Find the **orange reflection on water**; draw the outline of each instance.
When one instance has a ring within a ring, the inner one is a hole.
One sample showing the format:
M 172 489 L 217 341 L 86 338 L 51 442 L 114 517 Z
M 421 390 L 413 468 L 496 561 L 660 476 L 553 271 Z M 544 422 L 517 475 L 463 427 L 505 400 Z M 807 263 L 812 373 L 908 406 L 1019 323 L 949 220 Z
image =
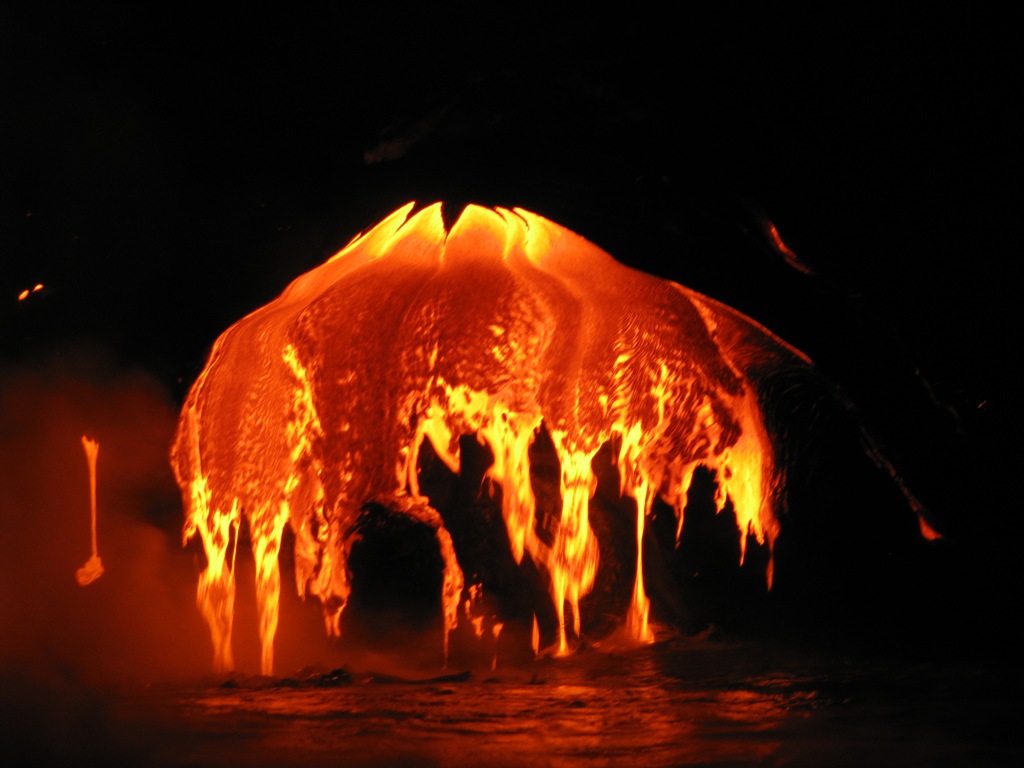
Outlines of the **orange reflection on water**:
M 781 748 L 780 730 L 806 708 L 807 693 L 762 690 L 756 685 L 727 688 L 680 683 L 667 678 L 638 685 L 637 675 L 610 670 L 597 675 L 575 672 L 563 681 L 474 679 L 461 683 L 362 683 L 330 689 L 281 687 L 201 692 L 183 702 L 201 731 L 234 732 L 243 722 L 247 745 L 231 757 L 237 760 L 253 749 L 266 759 L 279 754 L 286 763 L 300 753 L 304 758 L 355 755 L 366 761 L 416 760 L 445 765 L 485 764 L 634 765 L 746 764 L 771 758 Z

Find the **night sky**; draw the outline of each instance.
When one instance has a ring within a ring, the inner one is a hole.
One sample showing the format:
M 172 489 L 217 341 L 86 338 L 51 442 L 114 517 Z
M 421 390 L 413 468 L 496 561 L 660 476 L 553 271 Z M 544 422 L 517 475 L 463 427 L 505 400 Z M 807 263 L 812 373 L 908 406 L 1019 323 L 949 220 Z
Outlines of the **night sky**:
M 577 232 L 626 263 L 670 278 L 738 308 L 809 354 L 855 408 L 844 412 L 872 435 L 948 537 L 900 566 L 879 566 L 837 546 L 836 562 L 907 579 L 893 602 L 931 584 L 927 609 L 963 616 L 949 623 L 972 626 L 1019 592 L 1016 533 L 1020 414 L 1015 376 L 1020 310 L 1014 266 L 1018 259 L 1022 166 L 1019 44 L 1007 19 L 933 11 L 928 16 L 846 13 L 672 18 L 622 9 L 599 17 L 531 11 L 510 4 L 466 14 L 425 6 L 407 15 L 342 9 L 304 13 L 288 5 L 216 17 L 144 5 L 54 12 L 16 2 L 0 12 L 0 376 L 41 369 L 83 347 L 101 350 L 111 369 L 145 371 L 165 388 L 167 401 L 178 407 L 220 332 L 403 203 L 443 200 L 451 213 L 467 202 L 525 207 Z M 806 481 L 816 492 L 827 486 L 848 516 L 859 503 L 874 507 L 862 518 L 893 526 L 866 550 L 881 557 L 914 521 L 899 497 L 869 470 Z M 789 267 L 766 233 L 770 221 L 813 275 Z M 834 537 L 845 523 L 841 517 L 803 527 L 803 545 L 817 532 Z M 39 283 L 46 287 L 19 302 L 18 293 Z M 886 591 L 876 575 L 872 595 Z

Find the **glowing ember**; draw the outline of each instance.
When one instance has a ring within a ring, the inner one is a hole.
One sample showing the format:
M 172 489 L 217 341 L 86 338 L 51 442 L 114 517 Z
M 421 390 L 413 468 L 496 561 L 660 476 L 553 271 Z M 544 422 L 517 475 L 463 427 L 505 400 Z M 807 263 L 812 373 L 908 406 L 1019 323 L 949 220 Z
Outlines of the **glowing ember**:
M 76 580 L 80 586 L 86 586 L 100 577 L 104 572 L 102 561 L 98 554 L 96 521 L 97 517 L 96 492 L 96 470 L 99 447 L 98 442 L 94 441 L 83 435 L 81 441 L 86 454 L 90 477 L 91 526 L 92 538 L 92 555 L 82 568 L 76 570 Z
M 29 289 L 25 289 L 21 291 L 18 295 L 18 300 L 22 301 L 26 299 L 33 293 L 41 291 L 45 286 L 41 283 L 37 283 L 33 288 Z
M 803 364 L 809 361 L 755 322 L 687 288 L 628 268 L 576 234 L 528 211 L 467 207 L 448 232 L 437 203 L 414 214 L 410 203 L 289 286 L 281 296 L 222 333 L 184 405 L 171 458 L 186 506 L 185 542 L 199 534 L 208 560 L 198 586 L 198 604 L 211 629 L 216 669 L 231 669 L 235 550 L 243 518 L 249 526 L 255 560 L 263 673 L 271 674 L 280 585 L 278 557 L 285 524 L 294 531 L 297 590 L 322 600 L 328 633 L 336 634 L 351 589 L 347 563 L 357 521 L 370 501 L 433 527 L 444 563 L 442 593 L 445 638 L 481 594 L 479 584 L 466 587 L 452 539 L 419 484 L 419 455 L 424 439 L 453 472 L 460 472 L 459 437 L 473 434 L 494 456 L 486 477 L 500 493 L 502 512 L 514 559 L 530 558 L 543 573 L 559 621 L 556 654 L 569 653 L 571 637 L 580 635 L 580 602 L 594 584 L 600 557 L 587 510 L 597 482 L 591 464 L 601 446 L 612 443 L 623 493 L 635 503 L 637 555 L 635 586 L 625 625 L 636 642 L 652 641 L 641 554 L 644 522 L 658 496 L 675 510 L 680 531 L 690 482 L 698 465 L 716 473 L 718 509 L 732 501 L 742 553 L 750 534 L 771 550 L 779 530 L 773 508 L 779 481 L 753 382 L 756 372 L 781 362 Z M 551 439 L 561 467 L 561 509 L 542 537 L 531 480 L 529 447 L 543 424 Z M 536 653 L 540 641 L 535 617 L 531 643 Z

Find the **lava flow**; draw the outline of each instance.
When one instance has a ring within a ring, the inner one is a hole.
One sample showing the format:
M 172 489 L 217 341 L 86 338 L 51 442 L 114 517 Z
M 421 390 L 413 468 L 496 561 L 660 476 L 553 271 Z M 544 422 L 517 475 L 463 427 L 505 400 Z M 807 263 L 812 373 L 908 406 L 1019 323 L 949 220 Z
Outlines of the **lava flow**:
M 92 546 L 92 555 L 83 566 L 76 571 L 76 580 L 80 586 L 86 586 L 100 577 L 105 572 L 98 551 L 96 529 L 96 468 L 98 457 L 99 443 L 83 435 L 81 441 L 88 461 L 90 480 L 90 495 Z
M 806 366 L 810 361 L 750 318 L 680 285 L 628 268 L 585 239 L 535 214 L 519 209 L 468 207 L 447 231 L 439 203 L 417 211 L 410 202 L 319 267 L 295 279 L 280 297 L 234 324 L 220 336 L 181 413 L 171 459 L 186 507 L 185 542 L 199 535 L 208 561 L 198 585 L 198 604 L 211 629 L 216 670 L 231 670 L 235 556 L 241 524 L 249 528 L 255 562 L 263 674 L 271 674 L 280 587 L 279 553 L 286 524 L 294 531 L 296 589 L 321 599 L 328 633 L 335 635 L 351 589 L 347 561 L 360 517 L 371 502 L 432 526 L 443 561 L 444 651 L 465 594 L 471 594 L 443 519 L 419 488 L 419 456 L 424 439 L 454 473 L 460 470 L 459 437 L 474 434 L 494 458 L 485 476 L 498 494 L 514 560 L 529 557 L 542 573 L 559 622 L 556 653 L 569 653 L 571 637 L 580 635 L 580 601 L 593 587 L 600 556 L 587 509 L 597 483 L 591 464 L 600 447 L 612 444 L 623 494 L 635 502 L 636 577 L 625 627 L 637 642 L 653 641 L 641 556 L 645 521 L 657 496 L 674 508 L 680 533 L 690 480 L 699 465 L 715 473 L 717 508 L 732 502 L 742 554 L 749 534 L 771 550 L 780 529 L 774 513 L 780 482 L 755 386 L 761 375 L 782 365 Z M 561 510 L 551 510 L 541 535 L 528 451 L 543 424 L 550 436 L 561 467 Z

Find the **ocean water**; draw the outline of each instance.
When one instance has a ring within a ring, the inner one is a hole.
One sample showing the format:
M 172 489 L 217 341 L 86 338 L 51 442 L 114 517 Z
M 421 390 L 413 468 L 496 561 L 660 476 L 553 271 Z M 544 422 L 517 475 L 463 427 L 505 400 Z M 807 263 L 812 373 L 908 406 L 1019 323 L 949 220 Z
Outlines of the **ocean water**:
M 364 669 L 308 670 L 286 678 L 224 676 L 191 683 L 93 689 L 35 681 L 20 692 L 21 704 L 5 717 L 7 755 L 18 755 L 18 764 L 197 766 L 326 766 L 330 765 L 543 766 L 989 766 L 1018 765 L 1023 752 L 1015 728 L 1020 675 L 1008 668 L 1000 672 L 978 661 L 908 663 L 900 660 L 859 659 L 765 642 L 732 641 L 708 637 L 677 637 L 642 648 L 587 647 L 569 658 L 544 658 L 491 669 L 451 669 L 401 675 Z

